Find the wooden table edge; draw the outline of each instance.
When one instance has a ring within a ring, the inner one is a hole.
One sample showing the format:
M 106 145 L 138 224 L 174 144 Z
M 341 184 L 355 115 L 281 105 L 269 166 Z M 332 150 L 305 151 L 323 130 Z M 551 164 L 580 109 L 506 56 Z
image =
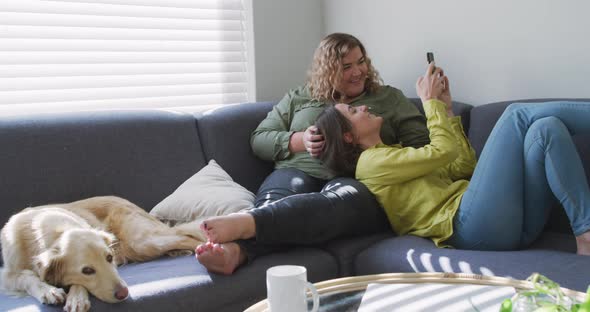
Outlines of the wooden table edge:
M 349 292 L 366 289 L 367 285 L 371 283 L 383 283 L 387 284 L 398 283 L 435 283 L 458 284 L 469 284 L 499 286 L 511 286 L 517 289 L 532 289 L 532 283 L 522 280 L 518 280 L 504 277 L 488 276 L 474 274 L 456 273 L 386 273 L 380 274 L 356 276 L 333 279 L 316 283 L 314 285 L 317 289 L 319 294 Z M 587 298 L 585 293 L 561 287 L 562 291 L 567 295 L 581 302 Z M 267 300 L 265 299 L 245 309 L 245 312 L 260 312 L 267 311 Z

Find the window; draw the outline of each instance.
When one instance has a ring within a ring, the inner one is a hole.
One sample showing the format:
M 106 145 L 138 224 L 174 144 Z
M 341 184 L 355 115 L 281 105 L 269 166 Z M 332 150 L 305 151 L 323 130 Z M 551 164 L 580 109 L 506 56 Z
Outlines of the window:
M 0 5 L 0 112 L 57 111 L 104 108 L 171 107 L 224 104 L 251 101 L 254 97 L 251 16 L 251 3 L 242 0 L 1 0 Z

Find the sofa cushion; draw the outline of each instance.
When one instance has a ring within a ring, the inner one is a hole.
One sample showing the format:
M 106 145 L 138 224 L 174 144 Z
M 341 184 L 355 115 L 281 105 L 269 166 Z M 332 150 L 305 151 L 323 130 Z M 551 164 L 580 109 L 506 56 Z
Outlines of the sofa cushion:
M 258 258 L 251 264 L 240 269 L 231 276 L 225 276 L 210 274 L 191 256 L 172 258 L 167 257 L 148 262 L 129 264 L 119 268 L 120 274 L 129 286 L 130 296 L 126 301 L 115 304 L 109 304 L 91 297 L 92 311 L 229 311 L 241 311 L 266 297 L 266 270 L 272 266 L 282 264 L 304 265 L 308 271 L 308 280 L 316 282 L 337 277 L 335 259 L 320 249 L 300 248 L 284 253 L 280 253 Z M 15 309 L 19 311 L 63 311 L 61 306 L 41 305 L 33 297 L 15 298 L 0 294 L 0 312 Z
M 327 251 L 335 257 L 338 263 L 338 276 L 352 276 L 357 275 L 354 266 L 354 262 L 358 254 L 370 246 L 382 240 L 396 236 L 393 231 L 384 232 L 370 235 L 348 238 L 344 238 L 333 240 L 324 244 L 319 247 Z
M 224 215 L 246 209 L 254 208 L 254 194 L 233 181 L 233 180 L 214 160 L 210 160 L 208 165 L 204 167 L 183 183 L 171 194 L 153 208 L 149 213 L 162 221 L 171 221 L 171 223 L 197 221 L 202 221 L 208 217 Z
M 575 241 L 571 235 L 556 233 L 546 233 L 532 246 L 528 250 L 509 251 L 475 251 L 437 248 L 431 240 L 409 235 L 387 239 L 375 244 L 358 255 L 355 262 L 356 273 L 360 275 L 365 274 L 374 274 L 390 272 L 447 272 L 477 274 L 525 279 L 533 273 L 538 272 L 557 282 L 564 287 L 585 292 L 590 280 L 590 272 L 588 268 L 590 257 L 575 255 Z
M 196 114 L 198 128 L 204 151 L 207 160 L 214 159 L 223 167 L 236 182 L 256 194 L 261 183 L 272 171 L 274 166 L 272 162 L 259 159 L 252 151 L 250 145 L 250 135 L 265 117 L 275 103 L 271 102 L 262 102 L 258 103 L 248 103 L 226 106 L 203 113 Z

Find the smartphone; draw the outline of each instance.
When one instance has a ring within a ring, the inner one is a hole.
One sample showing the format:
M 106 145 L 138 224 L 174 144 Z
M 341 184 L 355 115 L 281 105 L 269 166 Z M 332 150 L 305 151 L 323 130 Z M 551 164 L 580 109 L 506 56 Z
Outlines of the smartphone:
M 429 64 L 433 62 L 434 62 L 434 56 L 433 52 L 427 52 L 426 56 L 427 58 L 427 63 Z M 433 74 L 434 72 L 436 67 L 433 67 L 432 72 Z
M 426 56 L 427 58 L 427 63 L 430 64 L 432 62 L 434 62 L 434 56 L 433 52 L 427 52 Z

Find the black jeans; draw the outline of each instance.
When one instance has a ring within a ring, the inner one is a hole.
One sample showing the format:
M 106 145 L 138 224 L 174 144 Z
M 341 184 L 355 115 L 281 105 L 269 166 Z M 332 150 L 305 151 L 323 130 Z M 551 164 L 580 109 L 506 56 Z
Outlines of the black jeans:
M 242 240 L 236 241 L 251 261 L 256 257 L 276 251 L 284 250 L 294 245 L 312 245 L 322 243 L 338 237 L 355 236 L 381 232 L 390 228 L 386 215 L 373 195 L 363 184 L 352 178 L 338 178 L 328 181 L 312 177 L 297 169 L 288 168 L 276 170 L 268 176 L 261 186 L 256 197 L 255 208 L 248 212 L 255 218 L 256 230 L 256 237 L 248 240 Z

